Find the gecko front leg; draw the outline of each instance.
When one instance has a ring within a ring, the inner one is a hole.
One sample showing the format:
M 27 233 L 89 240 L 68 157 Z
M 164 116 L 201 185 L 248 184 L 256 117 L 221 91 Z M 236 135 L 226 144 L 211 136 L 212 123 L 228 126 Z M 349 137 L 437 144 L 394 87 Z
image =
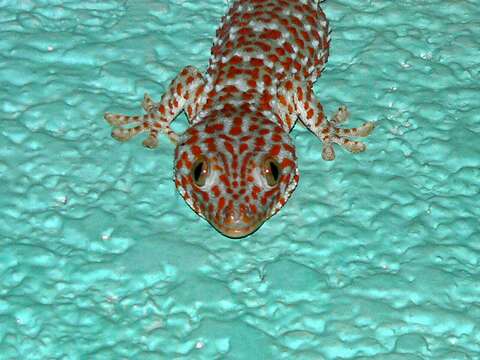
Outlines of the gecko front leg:
M 196 117 L 197 113 L 201 110 L 205 81 L 201 73 L 193 67 L 187 65 L 171 83 L 168 89 L 162 97 L 159 103 L 155 103 L 148 94 L 145 94 L 142 106 L 147 113 L 143 115 L 128 116 L 119 114 L 105 113 L 104 118 L 112 127 L 112 137 L 120 141 L 126 141 L 138 134 L 144 132 L 148 132 L 148 137 L 143 141 L 143 145 L 149 148 L 155 148 L 158 144 L 158 133 L 165 133 L 173 143 L 177 144 L 179 136 L 175 131 L 171 129 L 170 124 L 182 111 L 185 111 L 190 122 Z
M 287 80 L 279 89 L 278 102 L 279 113 L 283 115 L 286 119 L 287 124 L 291 122 L 292 116 L 292 112 L 301 120 L 303 124 L 323 142 L 322 157 L 325 160 L 330 161 L 335 158 L 335 154 L 333 146 L 336 143 L 352 153 L 357 153 L 362 152 L 366 149 L 366 145 L 361 142 L 348 139 L 354 137 L 365 137 L 369 135 L 374 128 L 374 122 L 366 122 L 362 126 L 355 128 L 342 128 L 337 126 L 344 122 L 348 119 L 349 113 L 346 106 L 341 106 L 336 113 L 332 116 L 330 120 L 326 119 L 323 108 L 320 102 L 315 99 L 312 89 L 312 84 L 308 83 L 306 87 L 291 80 Z

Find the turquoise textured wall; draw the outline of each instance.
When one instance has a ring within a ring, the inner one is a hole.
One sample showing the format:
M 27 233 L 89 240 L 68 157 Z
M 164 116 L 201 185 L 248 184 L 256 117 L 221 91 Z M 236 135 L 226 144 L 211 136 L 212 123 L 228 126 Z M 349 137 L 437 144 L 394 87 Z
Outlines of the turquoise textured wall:
M 0 0 L 0 117 L 0 358 L 5 359 L 430 359 L 480 359 L 480 232 L 479 228 L 480 130 L 480 3 L 476 0 L 375 1 L 353 0 L 330 0 L 323 4 L 333 30 L 330 63 L 314 88 L 329 114 L 345 102 L 352 113 L 351 126 L 376 119 L 378 127 L 368 139 L 368 152 L 355 156 L 338 149 L 335 162 L 321 161 L 321 143 L 300 126 L 291 133 L 297 146 L 301 176 L 299 187 L 281 212 L 250 237 L 240 240 L 227 239 L 194 214 L 176 192 L 172 179 L 173 145 L 164 139 L 155 151 L 142 148 L 140 138 L 124 144 L 115 143 L 102 117 L 103 111 L 138 113 L 145 90 L 157 100 L 176 73 L 188 63 L 204 70 L 216 27 L 228 4 L 222 0 L 178 0 L 30 1 Z M 176 123 L 177 130 L 186 127 L 183 115 Z

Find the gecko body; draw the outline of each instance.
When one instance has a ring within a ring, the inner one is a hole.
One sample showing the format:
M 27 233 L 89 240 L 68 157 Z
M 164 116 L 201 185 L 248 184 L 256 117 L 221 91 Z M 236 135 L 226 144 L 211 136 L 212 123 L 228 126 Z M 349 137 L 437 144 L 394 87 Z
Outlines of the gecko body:
M 328 59 L 330 38 L 327 18 L 316 0 L 235 0 L 223 18 L 215 39 L 207 71 L 203 74 L 191 66 L 185 67 L 172 82 L 160 101 L 156 104 L 146 93 L 143 104 L 146 114 L 142 116 L 130 116 L 106 113 L 105 118 L 113 127 L 112 136 L 118 140 L 125 141 L 142 132 L 149 133 L 143 144 L 151 148 L 157 146 L 159 133 L 165 134 L 176 144 L 174 181 L 178 190 L 190 207 L 223 234 L 230 237 L 242 237 L 250 234 L 284 205 L 297 185 L 299 177 L 294 146 L 289 135 L 296 121 L 300 121 L 323 142 L 322 158 L 333 161 L 335 155 L 333 145 L 337 144 L 354 153 L 364 151 L 365 145 L 349 138 L 367 136 L 375 125 L 369 121 L 357 128 L 344 128 L 337 126 L 348 118 L 346 107 L 341 108 L 327 121 L 321 104 L 316 100 L 312 90 L 313 84 L 320 75 Z M 191 125 L 184 133 L 178 134 L 170 128 L 170 124 L 181 111 L 185 111 Z

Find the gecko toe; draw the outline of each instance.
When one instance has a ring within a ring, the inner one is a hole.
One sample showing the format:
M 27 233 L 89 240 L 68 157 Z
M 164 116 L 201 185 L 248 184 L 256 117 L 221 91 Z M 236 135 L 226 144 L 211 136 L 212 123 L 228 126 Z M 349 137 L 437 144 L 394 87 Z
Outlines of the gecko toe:
M 327 161 L 331 161 L 335 159 L 335 152 L 332 144 L 330 143 L 324 143 L 322 150 L 322 156 L 323 160 Z
M 158 139 L 155 137 L 150 136 L 142 142 L 145 147 L 152 149 L 157 147 L 158 145 Z

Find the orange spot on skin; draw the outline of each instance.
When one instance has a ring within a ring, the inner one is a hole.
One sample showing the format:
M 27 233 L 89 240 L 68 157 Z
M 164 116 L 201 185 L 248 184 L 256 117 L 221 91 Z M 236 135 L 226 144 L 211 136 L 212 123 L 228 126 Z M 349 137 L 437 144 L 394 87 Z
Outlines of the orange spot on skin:
M 235 117 L 233 121 L 233 125 L 236 126 L 242 126 L 243 122 L 242 118 L 240 117 Z
M 247 42 L 245 36 L 240 36 L 237 40 L 240 45 L 245 45 Z
M 305 45 L 304 41 L 299 38 L 296 38 L 295 41 L 298 46 L 302 49 L 303 49 Z
M 271 138 L 272 140 L 272 141 L 276 142 L 280 142 L 282 139 L 282 137 L 278 134 L 273 134 Z
M 233 138 L 229 136 L 224 134 L 220 134 L 219 136 L 218 134 L 218 137 L 231 143 L 232 141 L 233 143 Z
M 288 144 L 283 144 L 284 149 L 287 151 L 288 151 L 293 154 L 295 153 L 295 151 L 294 147 Z
M 314 111 L 315 110 L 312 109 L 308 110 L 307 114 L 305 115 L 307 115 L 307 119 L 311 119 L 314 115 Z
M 241 154 L 247 150 L 248 148 L 248 144 L 244 143 L 243 143 L 241 144 L 240 145 L 239 150 L 240 154 Z
M 286 51 L 292 54 L 294 53 L 294 50 L 291 44 L 287 42 L 285 42 L 283 46 Z
M 264 75 L 263 78 L 264 83 L 266 86 L 270 86 L 272 84 L 272 80 L 270 76 L 268 75 Z
M 176 88 L 176 92 L 178 96 L 181 96 L 183 88 L 181 83 L 179 83 Z
M 232 154 L 234 154 L 234 150 L 233 145 L 229 142 L 225 142 L 225 144 L 224 144 L 227 151 L 231 153 Z
M 218 212 L 222 211 L 225 206 L 226 203 L 225 198 L 221 197 L 218 202 L 217 206 Z
M 206 104 L 205 102 L 204 108 L 207 109 L 212 107 L 214 103 L 213 99 L 209 98 L 208 100 L 207 98 Z
M 290 26 L 288 26 L 287 29 L 293 36 L 294 38 L 298 37 L 298 33 L 297 31 L 294 27 Z
M 303 89 L 300 87 L 298 87 L 297 90 L 297 96 L 300 101 L 303 101 Z
M 280 31 L 276 30 L 267 30 L 260 34 L 260 38 L 265 39 L 277 40 L 281 38 L 282 35 Z
M 261 199 L 261 203 L 264 207 L 265 206 L 267 201 L 267 197 L 266 195 L 262 197 Z
M 243 58 L 240 56 L 236 55 L 234 56 L 230 59 L 229 63 L 234 64 L 239 64 L 243 62 Z
M 209 197 L 208 193 L 204 191 L 200 191 L 200 195 L 202 196 L 204 202 L 208 202 L 209 201 Z
M 287 20 L 288 19 L 282 18 L 280 21 L 281 24 L 285 26 L 288 26 L 289 25 L 289 21 Z
M 182 161 L 183 161 L 185 166 L 189 169 L 191 168 L 192 164 L 189 159 L 188 156 L 189 155 L 185 152 L 183 152 L 181 156 Z
M 287 175 L 282 177 L 281 182 L 287 184 L 289 183 L 291 178 L 290 174 Z
M 228 175 L 223 174 L 219 176 L 220 181 L 221 181 L 226 185 L 224 186 L 230 187 L 230 182 L 227 176 Z
M 281 169 L 284 169 L 288 167 L 294 168 L 295 167 L 295 163 L 292 160 L 285 158 L 280 165 Z
M 274 64 L 275 63 L 279 61 L 279 57 L 278 56 L 274 54 L 270 54 L 268 57 L 270 61 L 271 60 Z
M 189 184 L 189 180 L 186 176 L 182 176 L 181 181 L 181 182 L 183 188 L 187 188 L 188 184 Z
M 303 28 L 303 24 L 302 23 L 297 17 L 293 16 L 291 17 L 290 18 L 291 22 L 297 26 L 299 28 Z
M 265 140 L 262 138 L 256 138 L 255 143 L 256 146 L 261 147 L 265 146 Z
M 279 56 L 284 56 L 286 53 L 285 49 L 281 48 L 283 47 L 279 47 L 275 49 L 275 50 Z
M 261 110 L 268 110 L 270 107 L 269 103 L 273 98 L 272 94 L 271 96 L 267 91 L 265 91 L 260 99 L 261 104 L 259 108 Z
M 260 67 L 264 65 L 264 63 L 262 59 L 254 58 L 253 57 L 250 61 L 250 63 L 251 65 L 256 67 Z
M 251 29 L 247 27 L 245 27 L 241 28 L 238 32 L 239 34 L 247 36 L 252 35 L 253 33 Z
M 309 35 L 307 31 L 303 30 L 302 29 L 301 33 L 306 42 L 310 42 L 311 40 Z
M 314 27 L 316 26 L 316 22 L 314 17 L 310 15 L 306 17 L 308 22 Z
M 216 144 L 214 143 L 214 139 L 206 139 L 205 141 L 207 144 L 207 150 L 210 152 L 216 152 L 217 150 Z M 211 141 L 206 141 L 209 140 Z
M 252 95 L 254 94 L 248 93 L 243 93 L 242 95 L 242 99 L 246 101 L 248 101 L 252 100 L 254 96 Z
M 298 61 L 294 61 L 293 64 L 294 68 L 298 71 L 300 71 L 302 67 L 302 66 Z
M 224 113 L 227 112 L 233 112 L 235 108 L 233 108 L 235 107 L 231 104 L 228 103 L 224 105 L 221 111 Z M 223 127 L 222 128 L 223 130 Z
M 224 91 L 228 93 L 234 93 L 238 92 L 238 88 L 236 86 L 232 85 L 228 85 L 223 88 L 223 92 Z
M 202 153 L 202 151 L 200 147 L 196 145 L 193 145 L 191 148 L 192 153 L 197 157 L 201 155 Z
M 223 130 L 224 126 L 223 124 L 219 123 L 211 125 L 205 127 L 205 132 L 209 134 L 211 134 L 215 132 Z
M 199 139 L 197 135 L 196 134 L 192 136 L 184 143 L 190 145 L 197 143 Z
M 272 156 L 276 156 L 280 153 L 281 147 L 279 144 L 274 145 L 271 149 L 270 152 L 270 153 Z
M 282 61 L 282 66 L 288 71 L 290 68 L 293 62 L 292 58 L 288 57 L 288 59 L 287 57 L 283 63 Z
M 215 197 L 219 197 L 220 195 L 220 190 L 219 186 L 215 185 L 213 186 L 212 186 L 211 190 L 212 192 Z
M 238 75 L 242 74 L 244 72 L 240 69 L 232 66 L 229 70 L 227 74 L 227 78 L 232 79 L 234 78 Z
M 196 97 L 200 96 L 204 89 L 204 85 L 201 85 L 197 90 L 195 94 L 195 98 Z
M 241 127 L 240 127 L 234 126 L 236 127 L 232 127 L 229 133 L 230 135 L 234 136 L 238 135 L 242 133 L 242 131 Z
M 263 42 L 259 41 L 258 41 L 254 44 L 261 48 L 264 53 L 266 53 L 270 51 L 271 50 L 271 46 Z

